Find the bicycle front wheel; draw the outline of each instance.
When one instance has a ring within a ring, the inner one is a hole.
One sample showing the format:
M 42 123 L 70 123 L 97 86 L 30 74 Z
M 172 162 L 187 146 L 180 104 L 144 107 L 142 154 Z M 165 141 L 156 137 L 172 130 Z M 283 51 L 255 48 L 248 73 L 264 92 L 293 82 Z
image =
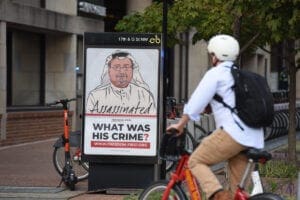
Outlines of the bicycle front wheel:
M 139 197 L 139 200 L 155 200 L 162 199 L 163 194 L 167 187 L 168 181 L 164 180 L 162 180 L 153 183 L 143 190 Z M 168 200 L 186 200 L 188 199 L 185 194 L 182 188 L 177 184 L 175 184 L 171 190 L 169 195 Z
M 77 155 L 77 151 L 80 150 L 78 147 L 70 147 L 71 163 L 76 176 L 77 176 L 78 182 L 87 178 L 89 173 L 88 172 L 89 167 L 88 162 L 85 162 L 81 161 L 81 156 L 79 155 Z M 53 163 L 56 170 L 59 174 L 60 175 L 62 176 L 63 170 L 65 163 L 65 154 L 64 147 L 55 147 L 53 153 Z
M 250 197 L 249 200 L 284 200 L 283 198 L 276 194 L 268 193 L 260 193 L 262 194 L 258 194 Z

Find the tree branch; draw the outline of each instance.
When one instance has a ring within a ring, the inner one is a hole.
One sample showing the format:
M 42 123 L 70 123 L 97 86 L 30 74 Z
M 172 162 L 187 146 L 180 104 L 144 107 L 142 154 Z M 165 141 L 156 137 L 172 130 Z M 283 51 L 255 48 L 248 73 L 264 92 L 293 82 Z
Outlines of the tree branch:
M 251 38 L 241 49 L 240 52 L 241 55 L 251 44 L 253 44 L 254 41 L 259 37 L 261 33 L 259 32 Z
M 261 46 L 258 46 L 258 47 L 267 53 L 271 54 L 272 52 L 269 50 L 268 50 L 265 48 Z M 280 56 L 279 54 L 278 56 Z

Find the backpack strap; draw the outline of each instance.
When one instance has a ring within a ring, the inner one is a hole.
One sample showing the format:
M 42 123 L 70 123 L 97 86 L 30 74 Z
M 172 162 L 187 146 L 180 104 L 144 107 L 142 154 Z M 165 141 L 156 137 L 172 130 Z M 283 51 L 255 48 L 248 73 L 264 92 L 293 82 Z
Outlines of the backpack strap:
M 236 112 L 235 108 L 233 108 L 223 101 L 223 99 L 219 94 L 215 94 L 213 98 L 214 100 L 218 101 L 218 102 L 223 104 L 223 106 L 231 110 L 231 112 Z
M 215 94 L 213 98 L 215 100 L 222 104 L 223 104 L 223 106 L 229 109 L 232 113 L 236 113 L 237 115 L 237 110 L 234 108 L 230 106 L 226 103 L 224 102 L 222 97 L 218 94 Z M 244 128 L 234 119 L 235 122 L 239 127 L 243 132 L 244 130 Z

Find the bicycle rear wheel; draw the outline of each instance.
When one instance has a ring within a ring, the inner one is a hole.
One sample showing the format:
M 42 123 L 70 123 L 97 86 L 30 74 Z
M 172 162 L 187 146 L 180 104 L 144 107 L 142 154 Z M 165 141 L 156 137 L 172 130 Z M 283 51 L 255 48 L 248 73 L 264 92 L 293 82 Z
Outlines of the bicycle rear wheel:
M 139 196 L 139 200 L 154 200 L 161 199 L 163 195 L 163 194 L 167 187 L 168 181 L 164 180 L 160 180 L 162 181 L 157 181 L 153 183 L 143 190 L 143 191 Z M 188 199 L 185 194 L 182 188 L 177 184 L 176 183 L 172 189 L 171 190 L 168 199 L 171 200 L 186 200 Z
M 263 194 L 258 194 L 250 197 L 249 200 L 284 200 L 283 198 L 276 194 L 268 193 L 261 193 Z
M 78 147 L 70 147 L 71 163 L 76 176 L 77 176 L 78 180 L 79 181 L 83 180 L 87 178 L 89 173 L 88 172 L 89 167 L 88 162 L 85 162 L 81 161 L 81 156 L 76 155 L 76 151 L 78 151 Z M 53 153 L 53 163 L 56 170 L 59 174 L 60 175 L 62 175 L 64 166 L 65 164 L 65 154 L 64 147 L 55 147 Z

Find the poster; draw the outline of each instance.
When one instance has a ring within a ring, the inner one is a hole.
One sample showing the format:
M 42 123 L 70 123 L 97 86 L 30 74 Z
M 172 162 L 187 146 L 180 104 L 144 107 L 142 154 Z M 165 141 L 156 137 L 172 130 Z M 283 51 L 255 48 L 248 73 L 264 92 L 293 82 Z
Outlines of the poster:
M 102 45 L 92 45 L 85 48 L 85 77 L 84 122 L 84 153 L 88 155 L 106 155 L 129 156 L 156 156 L 157 152 L 158 118 L 158 107 L 160 52 L 159 48 L 146 48 L 143 46 L 136 46 L 136 39 L 133 46 L 128 45 L 128 40 L 126 45 L 116 45 L 112 39 L 112 46 Z M 115 37 L 118 41 L 121 37 Z

